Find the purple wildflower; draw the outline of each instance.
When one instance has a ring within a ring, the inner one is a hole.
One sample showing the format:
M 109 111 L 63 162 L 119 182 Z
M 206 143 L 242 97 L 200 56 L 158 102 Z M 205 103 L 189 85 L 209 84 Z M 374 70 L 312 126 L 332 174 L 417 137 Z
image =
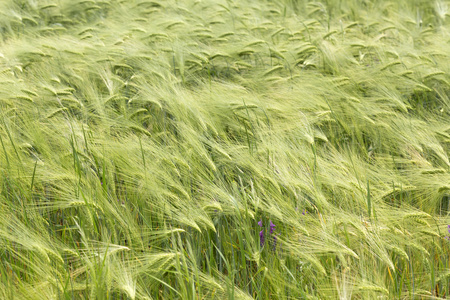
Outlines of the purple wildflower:
M 262 230 L 259 232 L 260 240 L 260 244 L 261 248 L 263 246 L 265 241 L 264 236 L 264 230 Z M 261 227 L 263 226 L 262 219 L 258 222 L 259 227 L 260 226 Z
M 277 243 L 277 236 L 280 234 L 274 234 L 275 228 L 276 226 L 270 219 L 269 224 L 269 232 L 270 234 L 273 238 L 273 249 L 274 251 Z M 261 219 L 258 223 L 258 225 L 263 229 L 259 232 L 260 240 L 260 246 L 263 247 L 265 243 L 265 239 L 264 232 L 263 223 Z
M 271 222 L 273 221 L 270 221 L 270 234 L 273 235 L 273 248 L 274 252 L 276 250 L 277 240 L 277 236 L 281 234 L 274 234 L 275 229 L 276 225 Z
M 263 246 L 265 241 L 264 234 L 263 230 L 262 229 L 259 233 L 260 239 L 260 244 L 261 248 Z
M 306 215 L 307 213 L 306 209 L 304 209 L 302 213 L 302 215 Z
M 270 234 L 273 234 L 274 230 L 276 226 L 276 225 L 271 222 L 273 221 L 270 221 Z

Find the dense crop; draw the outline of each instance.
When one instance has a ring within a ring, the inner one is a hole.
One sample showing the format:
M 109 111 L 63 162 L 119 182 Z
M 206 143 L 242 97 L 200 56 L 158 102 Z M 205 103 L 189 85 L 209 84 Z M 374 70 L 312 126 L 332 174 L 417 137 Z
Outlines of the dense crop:
M 0 2 L 0 299 L 381 299 L 445 298 L 450 296 L 450 27 L 449 0 L 325 0 L 319 1 L 297 0 L 177 0 L 159 1 L 124 0 L 5 0 Z

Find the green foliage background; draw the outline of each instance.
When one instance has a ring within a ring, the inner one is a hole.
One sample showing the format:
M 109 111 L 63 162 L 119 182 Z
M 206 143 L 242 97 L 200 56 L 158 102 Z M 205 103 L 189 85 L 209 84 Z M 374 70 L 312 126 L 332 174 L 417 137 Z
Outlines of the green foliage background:
M 0 299 L 386 299 L 425 298 L 444 299 L 450 295 L 450 161 L 450 26 L 449 1 L 407 0 L 392 1 L 370 0 L 260 0 L 187 0 L 183 1 L 99 0 L 5 0 L 0 2 Z M 270 234 L 270 221 L 277 227 Z

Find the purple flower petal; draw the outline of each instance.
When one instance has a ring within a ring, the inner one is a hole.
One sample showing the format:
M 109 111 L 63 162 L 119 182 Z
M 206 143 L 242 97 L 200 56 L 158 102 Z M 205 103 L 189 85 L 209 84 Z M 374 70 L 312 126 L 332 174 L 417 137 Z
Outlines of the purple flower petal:
M 261 228 L 263 226 L 262 221 L 261 219 L 258 223 L 258 224 Z
M 261 248 L 263 246 L 265 241 L 264 237 L 264 233 L 263 230 L 259 232 L 260 240 L 260 244 Z

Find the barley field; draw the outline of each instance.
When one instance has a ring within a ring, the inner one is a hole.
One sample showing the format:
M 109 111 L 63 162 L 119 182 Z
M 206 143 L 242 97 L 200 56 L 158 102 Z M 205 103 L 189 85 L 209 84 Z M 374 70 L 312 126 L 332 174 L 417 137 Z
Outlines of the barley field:
M 450 0 L 87 0 L 1 0 L 0 11 L 0 299 L 446 299 L 450 295 Z

